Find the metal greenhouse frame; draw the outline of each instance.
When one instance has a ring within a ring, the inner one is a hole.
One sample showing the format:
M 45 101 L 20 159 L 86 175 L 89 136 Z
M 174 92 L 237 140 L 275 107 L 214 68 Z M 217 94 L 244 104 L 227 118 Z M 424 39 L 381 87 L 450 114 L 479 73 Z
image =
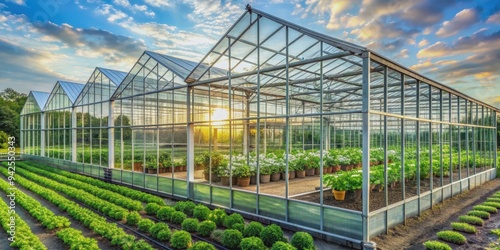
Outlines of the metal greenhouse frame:
M 320 237 L 359 247 L 368 246 L 371 238 L 382 233 L 444 200 L 495 178 L 497 163 L 496 120 L 499 109 L 423 76 L 368 49 L 318 33 L 247 6 L 246 11 L 221 38 L 199 63 L 149 51 L 144 52 L 128 74 L 97 68 L 86 86 L 58 82 L 42 112 L 48 117 L 40 127 L 50 141 L 40 144 L 42 154 L 30 149 L 33 145 L 28 136 L 33 126 L 27 112 L 22 113 L 23 157 L 46 162 L 58 167 L 182 199 L 188 199 L 242 213 L 295 229 L 307 230 Z M 330 190 L 322 180 L 327 174 L 328 155 L 348 149 L 354 155 L 359 155 L 360 169 L 352 175 L 361 176 L 361 199 L 352 198 L 352 204 L 333 201 Z M 268 171 L 267 166 L 279 168 L 283 181 L 267 183 L 263 179 L 255 178 L 255 185 L 245 186 L 236 185 L 235 172 L 241 164 L 250 166 L 256 177 Z M 291 179 L 301 158 L 316 159 L 317 171 L 315 176 Z M 372 180 L 377 173 L 382 177 L 381 192 L 372 192 Z M 50 102 L 58 92 L 68 100 L 53 107 Z M 40 103 L 35 94 L 30 94 L 29 105 Z M 91 159 L 84 161 L 86 152 L 90 152 Z M 99 152 L 94 161 L 92 151 Z M 67 93 L 72 85 L 75 93 Z M 63 156 L 53 149 L 63 150 Z M 95 84 L 107 86 L 98 89 Z

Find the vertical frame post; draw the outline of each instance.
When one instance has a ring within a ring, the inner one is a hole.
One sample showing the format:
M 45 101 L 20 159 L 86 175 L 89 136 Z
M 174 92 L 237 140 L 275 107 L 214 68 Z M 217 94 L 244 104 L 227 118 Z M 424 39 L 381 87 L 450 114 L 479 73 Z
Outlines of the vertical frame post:
M 115 102 L 114 101 L 110 101 L 109 105 L 108 118 L 108 164 L 108 168 L 114 168 L 115 159 L 114 146 L 115 141 L 114 126 L 114 106 Z
M 363 234 L 363 242 L 369 242 L 370 238 L 369 221 L 369 209 L 370 201 L 369 203 L 370 173 L 369 169 L 370 163 L 370 63 L 370 52 L 364 52 L 362 55 L 363 64 L 362 89 L 362 126 L 363 136 L 362 149 L 363 153 L 362 158 L 362 172 L 363 176 L 362 201 L 362 212 Z

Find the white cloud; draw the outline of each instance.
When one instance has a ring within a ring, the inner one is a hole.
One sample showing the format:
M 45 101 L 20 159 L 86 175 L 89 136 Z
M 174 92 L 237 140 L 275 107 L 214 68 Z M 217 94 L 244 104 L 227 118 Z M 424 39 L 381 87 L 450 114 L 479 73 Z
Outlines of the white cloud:
M 429 43 L 427 39 L 425 39 L 421 40 L 418 44 L 418 47 L 424 47 L 428 45 Z
M 129 1 L 127 0 L 115 0 L 112 2 L 120 6 L 126 7 L 130 7 L 131 5 Z
M 488 23 L 500 24 L 500 12 L 499 12 L 495 14 L 490 16 L 487 20 L 487 24 Z
M 24 6 L 26 5 L 25 0 L 6 0 L 6 2 L 10 2 L 15 3 L 15 4 Z
M 473 9 L 464 9 L 455 15 L 455 16 L 452 20 L 443 22 L 442 26 L 436 33 L 437 36 L 443 37 L 447 37 L 452 36 L 457 34 L 461 31 L 469 27 L 477 22 L 479 18 L 479 14 Z
M 172 7 L 174 5 L 173 2 L 174 1 L 164 0 L 145 0 L 146 3 L 152 6 L 160 8 L 167 7 Z
M 409 49 L 404 49 L 402 50 L 401 50 L 399 54 L 395 57 L 399 58 L 407 58 L 409 57 L 408 50 Z

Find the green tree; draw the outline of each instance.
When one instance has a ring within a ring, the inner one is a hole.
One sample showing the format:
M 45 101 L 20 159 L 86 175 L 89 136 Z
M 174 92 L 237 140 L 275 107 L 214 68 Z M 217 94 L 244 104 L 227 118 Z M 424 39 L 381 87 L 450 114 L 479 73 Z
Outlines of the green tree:
M 0 107 L 2 107 L 0 110 L 0 130 L 9 136 L 14 136 L 17 138 L 16 143 L 19 147 L 20 135 L 20 114 L 25 103 L 27 98 L 27 94 L 17 92 L 11 88 L 8 88 L 0 93 Z

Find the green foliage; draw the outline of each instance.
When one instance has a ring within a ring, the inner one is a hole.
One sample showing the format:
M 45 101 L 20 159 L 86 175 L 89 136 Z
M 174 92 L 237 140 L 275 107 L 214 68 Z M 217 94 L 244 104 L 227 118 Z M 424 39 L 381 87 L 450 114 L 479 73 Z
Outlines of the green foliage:
M 222 226 L 224 221 L 227 216 L 227 213 L 222 209 L 219 208 L 215 209 L 209 214 L 208 219 L 213 221 L 215 222 L 217 226 Z
M 476 233 L 476 228 L 473 226 L 466 223 L 457 222 L 453 222 L 452 224 L 451 222 L 452 229 L 458 231 L 469 233 Z
M 7 88 L 2 92 L 0 94 L 0 106 L 3 108 L 0 108 L 0 131 L 2 131 L 9 136 L 13 136 L 18 139 L 15 141 L 15 145 L 19 147 L 20 139 L 20 114 L 27 99 L 27 95 L 16 91 L 11 88 Z M 0 148 L 2 146 L 0 142 Z
M 436 241 L 428 241 L 423 244 L 426 249 L 431 250 L 452 250 L 452 248 L 447 244 L 442 242 Z
M 459 216 L 459 221 L 462 222 L 464 222 L 473 225 L 483 226 L 484 222 L 481 218 L 475 216 L 465 215 L 461 215 L 463 216 Z
M 271 250 L 296 250 L 296 248 L 290 244 L 285 242 L 279 241 L 277 241 L 272 245 Z
M 137 225 L 137 224 L 141 218 L 140 214 L 136 211 L 132 211 L 127 215 L 126 222 L 129 225 L 133 226 Z
M 486 199 L 488 200 L 486 201 L 491 202 L 495 202 L 500 203 L 500 198 L 490 197 Z
M 81 231 L 73 228 L 66 228 L 61 230 L 56 233 L 57 237 L 61 239 L 70 249 L 77 249 L 94 250 L 98 250 L 100 249 L 98 245 L 96 240 L 92 238 L 88 238 L 84 237 Z
M 210 238 L 215 241 L 219 243 L 222 243 L 222 239 L 224 232 L 224 230 L 222 230 L 216 229 L 218 230 L 214 230 L 210 235 Z
M 196 206 L 192 201 L 178 201 L 174 206 L 175 210 L 180 211 L 184 213 L 189 216 L 191 216 L 193 215 L 193 211 Z
M 186 249 L 192 245 L 192 241 L 190 233 L 182 230 L 180 230 L 175 232 L 174 232 L 171 237 L 170 242 L 171 246 L 175 249 Z
M 165 206 L 159 209 L 156 216 L 157 216 L 157 218 L 163 221 L 166 221 L 171 219 L 171 215 L 175 212 L 176 212 L 174 208 L 173 207 Z
M 198 228 L 198 224 L 199 224 L 197 219 L 193 218 L 188 218 L 183 221 L 181 225 L 182 230 L 184 230 L 190 232 L 196 232 Z
M 232 229 L 234 224 L 244 224 L 244 220 L 242 216 L 241 215 L 237 213 L 230 214 L 232 215 L 226 217 L 223 222 L 224 227 L 229 228 L 227 229 Z
M 216 250 L 215 246 L 206 242 L 201 241 L 197 241 L 193 246 L 188 249 L 191 250 Z
M 471 216 L 475 216 L 483 219 L 489 219 L 490 217 L 490 213 L 484 211 L 472 210 L 468 212 L 467 215 Z
M 138 241 L 134 244 L 133 249 L 134 250 L 154 250 L 154 248 L 148 244 L 145 240 L 142 239 Z
M 161 206 L 156 203 L 148 203 L 145 208 L 146 213 L 149 215 L 156 215 L 158 211 L 161 207 Z
M 499 237 L 500 237 L 500 229 L 492 229 L 490 232 L 495 235 Z
M 187 217 L 185 213 L 178 211 L 176 211 L 171 214 L 171 216 L 170 221 L 175 224 L 181 225 L 183 222 Z
M 249 237 L 241 240 L 239 247 L 242 249 L 240 250 L 267 250 L 268 248 L 266 247 L 261 239 L 257 237 Z
M 241 223 L 237 223 L 232 225 L 232 229 L 238 230 L 239 231 L 243 233 L 245 228 L 245 225 Z
M 243 237 L 242 233 L 240 231 L 233 229 L 226 229 L 223 234 L 222 237 L 222 245 L 229 248 L 235 248 L 239 246 Z
M 282 228 L 276 225 L 272 224 L 262 229 L 260 236 L 266 246 L 270 247 L 277 241 L 281 241 L 283 238 L 283 233 Z
M 259 237 L 261 232 L 264 227 L 263 226 L 260 222 L 252 221 L 246 227 L 243 232 L 244 237 L 253 237 L 251 236 Z
M 445 230 L 437 233 L 438 238 L 443 240 L 449 242 L 457 244 L 465 244 L 466 242 L 466 238 L 461 233 L 449 230 Z
M 168 229 L 163 229 L 161 230 L 157 233 L 157 234 L 156 238 L 161 241 L 168 241 L 171 237 L 171 231 Z
M 151 227 L 150 226 L 149 232 L 154 238 L 158 238 L 158 233 L 163 230 L 170 230 L 169 226 L 165 223 L 164 222 L 160 222 L 155 224 Z
M 497 208 L 489 206 L 481 205 L 476 205 L 478 206 L 473 206 L 473 209 L 479 211 L 483 211 L 487 212 L 491 214 L 492 213 L 497 213 Z
M 142 219 L 138 222 L 137 226 L 139 230 L 139 231 L 144 232 L 149 232 L 150 228 L 154 226 L 155 224 L 152 220 L 148 219 Z
M 311 250 L 315 249 L 313 237 L 308 233 L 304 232 L 296 232 L 292 237 L 291 242 L 292 246 L 296 247 L 299 250 Z
M 201 221 L 206 220 L 207 220 L 209 215 L 211 212 L 211 210 L 206 206 L 201 204 L 197 204 L 193 211 L 193 217 L 196 218 Z
M 486 201 L 487 202 L 483 202 L 481 205 L 492 207 L 497 208 L 497 209 L 500 208 L 500 202 Z
M 198 224 L 198 226 L 197 233 L 201 236 L 206 236 L 204 237 L 210 236 L 212 232 L 216 229 L 216 223 L 210 220 L 205 220 Z

